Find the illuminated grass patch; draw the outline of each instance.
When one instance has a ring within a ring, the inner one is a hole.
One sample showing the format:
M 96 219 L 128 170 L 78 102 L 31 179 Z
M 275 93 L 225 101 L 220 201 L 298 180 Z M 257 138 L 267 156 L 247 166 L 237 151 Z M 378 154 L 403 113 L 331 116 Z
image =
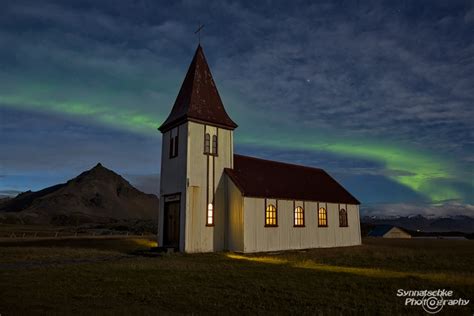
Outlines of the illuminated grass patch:
M 311 269 L 312 270 L 324 272 L 350 274 L 367 277 L 387 279 L 388 278 L 418 278 L 438 282 L 444 282 L 469 285 L 474 285 L 474 278 L 469 278 L 454 276 L 444 273 L 429 273 L 413 272 L 399 271 L 376 268 L 368 268 L 345 266 L 329 265 L 315 262 L 311 260 L 284 259 L 276 256 L 249 256 L 230 253 L 226 255 L 228 258 L 260 263 L 282 265 L 286 265 L 295 268 Z

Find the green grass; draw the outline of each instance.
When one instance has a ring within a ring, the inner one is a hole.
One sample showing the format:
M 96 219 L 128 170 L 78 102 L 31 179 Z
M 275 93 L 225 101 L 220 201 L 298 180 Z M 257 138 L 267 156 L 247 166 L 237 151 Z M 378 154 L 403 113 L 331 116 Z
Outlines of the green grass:
M 368 314 L 389 315 L 424 314 L 421 307 L 405 307 L 402 298 L 396 296 L 397 289 L 416 290 L 445 288 L 453 290 L 456 297 L 474 299 L 474 243 L 470 241 L 442 240 L 397 240 L 367 239 L 362 246 L 354 247 L 246 255 L 231 253 L 185 255 L 179 254 L 150 257 L 133 255 L 133 250 L 146 248 L 153 243 L 144 239 L 76 240 L 72 239 L 22 243 L 14 242 L 0 244 L 0 315 L 30 314 L 108 314 L 112 315 L 155 314 L 162 312 L 195 313 L 242 313 L 313 314 L 329 315 L 340 314 Z M 440 314 L 473 315 L 474 304 L 470 303 L 467 307 L 446 306 Z

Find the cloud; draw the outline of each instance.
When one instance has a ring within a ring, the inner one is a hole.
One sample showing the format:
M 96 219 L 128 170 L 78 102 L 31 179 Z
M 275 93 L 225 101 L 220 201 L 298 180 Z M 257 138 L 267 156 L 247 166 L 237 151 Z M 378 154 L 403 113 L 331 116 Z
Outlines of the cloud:
M 7 197 L 13 197 L 17 195 L 23 191 L 13 190 L 0 190 L 0 198 Z
M 354 21 L 339 21 L 338 16 L 330 15 L 317 27 L 312 28 L 311 20 L 298 16 L 298 23 L 292 23 L 296 18 L 289 16 L 278 24 L 292 28 L 279 27 L 268 36 L 271 40 L 257 41 L 252 49 L 241 56 L 224 57 L 219 63 L 225 73 L 233 72 L 231 85 L 237 87 L 249 97 L 248 108 L 265 113 L 272 111 L 286 113 L 290 104 L 292 109 L 287 116 L 276 116 L 268 119 L 276 124 L 292 125 L 299 124 L 329 128 L 336 122 L 341 135 L 354 132 L 362 136 L 376 134 L 380 137 L 409 142 L 417 141 L 418 135 L 429 133 L 420 143 L 441 144 L 451 143 L 455 137 L 459 144 L 465 143 L 466 139 L 453 134 L 446 137 L 451 129 L 460 130 L 460 123 L 466 130 L 473 113 L 465 94 L 471 90 L 455 88 L 455 84 L 460 81 L 472 84 L 473 78 L 469 62 L 460 64 L 459 60 L 472 55 L 474 49 L 467 47 L 454 53 L 446 52 L 444 56 L 432 56 L 432 51 L 447 51 L 443 43 L 434 40 L 441 35 L 427 27 L 431 22 L 409 23 L 405 26 L 389 19 L 385 24 L 377 23 L 377 28 L 366 31 L 367 26 Z M 411 44 L 413 36 L 429 46 Z M 374 8 L 379 11 L 377 16 L 384 16 L 385 9 Z
M 10 112 L 2 123 L 2 147 L 8 152 L 0 154 L 2 164 L 9 171 L 65 170 L 72 162 L 74 171 L 101 160 L 119 171 L 131 174 L 146 174 L 143 169 L 158 170 L 160 143 L 156 128 L 168 114 L 196 44 L 194 29 L 201 20 L 206 21 L 202 42 L 226 108 L 240 126 L 235 135 L 236 144 L 242 146 L 258 143 L 249 153 L 265 155 L 265 148 L 280 152 L 278 156 L 287 161 L 326 166 L 333 172 L 362 180 L 383 181 L 396 192 L 402 192 L 400 185 L 405 186 L 405 198 L 466 198 L 466 192 L 472 191 L 472 149 L 472 128 L 474 93 L 474 45 L 472 41 L 472 5 L 448 2 L 338 2 L 328 1 L 267 4 L 263 2 L 249 3 L 230 1 L 209 2 L 187 1 L 156 4 L 145 1 L 131 4 L 123 2 L 69 3 L 51 0 L 42 2 L 16 1 L 5 5 L 0 24 L 0 98 L 0 107 Z M 16 122 L 13 110 L 33 116 L 30 122 L 26 115 Z M 36 160 L 27 159 L 34 153 Z
M 99 162 L 118 173 L 144 174 L 152 170 L 159 170 L 160 144 L 160 138 L 158 131 L 154 137 L 140 135 L 93 124 L 79 122 L 54 115 L 0 108 L 0 116 L 6 120 L 0 130 L 2 135 L 0 157 L 2 172 L 7 178 L 16 175 L 28 175 L 32 178 L 54 174 L 60 174 L 60 177 L 55 177 L 51 180 L 57 181 L 61 179 L 64 181 L 95 165 Z M 56 183 L 48 181 L 48 186 Z
M 474 23 L 474 7 L 472 8 L 470 9 L 472 10 L 467 11 L 464 16 L 464 20 L 466 24 L 470 24 Z

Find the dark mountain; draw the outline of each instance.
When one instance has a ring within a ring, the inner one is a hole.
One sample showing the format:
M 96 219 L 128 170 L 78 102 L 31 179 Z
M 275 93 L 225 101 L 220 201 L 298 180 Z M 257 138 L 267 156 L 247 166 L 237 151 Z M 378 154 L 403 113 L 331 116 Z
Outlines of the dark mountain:
M 453 232 L 474 233 L 474 218 L 467 216 L 459 216 L 445 217 L 429 218 L 419 215 L 414 216 L 389 218 L 371 217 L 366 216 L 361 218 L 361 223 L 369 225 L 379 225 L 386 224 L 400 227 L 411 231 L 432 232 Z
M 99 162 L 96 166 L 63 184 L 55 185 L 36 192 L 29 191 L 20 194 L 14 198 L 0 202 L 0 221 L 15 218 L 19 219 L 25 223 L 63 224 L 95 222 L 106 222 L 112 219 L 153 219 L 157 217 L 158 211 L 158 198 L 152 194 L 146 194 L 138 190 L 118 174 L 104 167 Z

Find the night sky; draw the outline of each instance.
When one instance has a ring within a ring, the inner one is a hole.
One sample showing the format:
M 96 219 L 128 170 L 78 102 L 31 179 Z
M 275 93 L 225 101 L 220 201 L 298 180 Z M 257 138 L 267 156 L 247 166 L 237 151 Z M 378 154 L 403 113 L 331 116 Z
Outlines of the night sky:
M 239 126 L 235 132 L 235 152 L 248 155 L 324 168 L 361 200 L 364 214 L 412 214 L 439 215 L 474 214 L 473 122 L 474 116 L 474 6 L 472 1 L 250 1 L 96 1 L 0 1 L 0 193 L 10 195 L 63 182 L 100 162 L 122 175 L 143 191 L 156 193 L 158 189 L 162 135 L 156 130 L 169 113 L 198 43 L 194 32 L 200 23 L 205 24 L 201 42 L 227 112 Z

